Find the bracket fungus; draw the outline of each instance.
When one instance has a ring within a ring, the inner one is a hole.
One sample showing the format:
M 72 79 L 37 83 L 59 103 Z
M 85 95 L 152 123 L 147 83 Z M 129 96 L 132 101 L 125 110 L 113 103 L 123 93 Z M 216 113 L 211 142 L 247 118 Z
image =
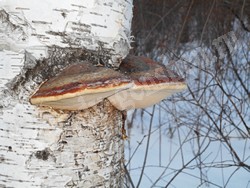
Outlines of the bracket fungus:
M 98 67 L 89 62 L 85 61 L 80 63 L 74 64 L 64 69 L 63 71 L 53 78 L 43 83 L 39 89 L 31 96 L 30 100 L 31 104 L 42 106 L 49 106 L 55 109 L 70 110 L 82 110 L 93 106 L 101 101 L 106 98 L 114 94 L 119 91 L 126 89 L 131 86 L 131 80 L 124 75 L 114 70 L 104 67 Z
M 95 66 L 90 62 L 85 61 L 81 63 L 74 64 L 66 68 L 58 75 L 42 84 L 38 91 L 31 96 L 30 102 L 33 104 L 43 106 L 49 106 L 56 109 L 69 110 L 82 110 L 93 106 L 106 98 L 119 110 L 127 110 L 137 108 L 144 108 L 150 106 L 159 102 L 163 99 L 186 88 L 186 85 L 183 79 L 163 65 L 156 62 L 148 58 L 128 55 L 122 62 L 118 71 L 104 67 L 99 67 Z
M 132 79 L 133 86 L 130 88 L 117 93 L 109 97 L 108 99 L 117 109 L 122 110 L 127 110 L 137 108 L 144 108 L 150 106 L 159 102 L 165 98 L 173 94 L 181 91 L 187 87 L 184 80 L 175 73 L 163 65 L 156 62 L 148 58 L 128 55 L 122 62 L 119 68 L 120 72 L 126 75 Z

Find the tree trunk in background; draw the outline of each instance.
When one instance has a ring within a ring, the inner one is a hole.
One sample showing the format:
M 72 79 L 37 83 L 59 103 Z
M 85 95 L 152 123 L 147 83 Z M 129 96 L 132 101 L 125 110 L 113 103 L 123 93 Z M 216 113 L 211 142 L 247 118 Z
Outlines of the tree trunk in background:
M 123 151 L 123 142 L 121 138 L 123 121 L 121 112 L 117 110 L 107 101 L 102 102 L 95 106 L 83 111 L 62 111 L 32 106 L 29 102 L 30 95 L 38 88 L 40 83 L 59 72 L 62 67 L 72 63 L 71 60 L 77 60 L 86 49 L 90 50 L 98 55 L 107 59 L 106 63 L 118 66 L 119 59 L 125 57 L 130 47 L 129 41 L 132 12 L 132 0 L 107 0 L 103 1 L 93 0 L 70 0 L 66 1 L 60 0 L 47 1 L 27 0 L 0 0 L 0 187 L 85 187 L 122 187 L 123 179 L 123 171 L 122 164 L 124 156 Z

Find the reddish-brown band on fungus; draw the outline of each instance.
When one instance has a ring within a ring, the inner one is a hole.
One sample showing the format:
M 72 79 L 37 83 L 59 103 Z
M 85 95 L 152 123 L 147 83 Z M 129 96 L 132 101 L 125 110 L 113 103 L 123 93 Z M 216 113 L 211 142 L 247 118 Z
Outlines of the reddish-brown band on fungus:
M 115 71 L 104 67 L 97 67 L 89 62 L 84 62 L 72 65 L 63 70 L 60 74 L 44 83 L 35 94 L 31 97 L 30 102 L 37 105 L 48 106 L 58 109 L 75 110 L 80 110 L 85 109 L 94 105 L 106 98 L 119 110 L 127 110 L 135 108 L 144 108 L 157 103 L 167 97 L 186 88 L 184 80 L 171 70 L 160 64 L 144 57 L 130 56 L 124 59 L 120 66 L 119 71 Z
M 85 109 L 94 105 L 98 103 L 109 96 L 110 96 L 121 90 L 128 88 L 131 84 L 131 80 L 124 75 L 114 70 L 103 67 L 96 67 L 91 62 L 85 62 L 74 64 L 66 68 L 59 74 L 55 77 L 43 83 L 36 93 L 30 98 L 30 102 L 35 105 L 48 106 L 58 109 L 73 110 L 78 110 Z
M 177 92 L 181 91 L 186 88 L 186 85 L 183 78 L 180 77 L 175 73 L 163 65 L 156 62 L 148 58 L 136 56 L 128 55 L 122 62 L 119 68 L 120 72 L 126 75 L 131 78 L 133 83 L 133 87 L 127 90 L 122 91 L 113 95 L 108 98 L 113 105 L 117 108 L 121 110 L 127 110 L 137 108 L 144 108 L 150 106 L 159 102 L 163 99 Z

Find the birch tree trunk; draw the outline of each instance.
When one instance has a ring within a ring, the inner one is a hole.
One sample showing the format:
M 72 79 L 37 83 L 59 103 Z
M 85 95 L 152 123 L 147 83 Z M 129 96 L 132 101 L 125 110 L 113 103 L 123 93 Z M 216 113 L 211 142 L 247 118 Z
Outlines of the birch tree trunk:
M 130 47 L 130 29 L 132 13 L 132 0 L 66 0 L 0 0 L 0 187 L 15 187 L 19 188 L 40 187 L 122 187 L 123 179 L 122 161 L 124 157 L 123 153 L 122 126 L 123 122 L 122 113 L 116 109 L 106 101 L 86 110 L 80 111 L 62 111 L 32 106 L 29 102 L 29 97 L 39 86 L 42 82 L 58 73 L 64 67 L 77 61 L 86 59 L 96 61 L 100 61 L 106 65 L 118 66 L 120 59 L 127 55 Z

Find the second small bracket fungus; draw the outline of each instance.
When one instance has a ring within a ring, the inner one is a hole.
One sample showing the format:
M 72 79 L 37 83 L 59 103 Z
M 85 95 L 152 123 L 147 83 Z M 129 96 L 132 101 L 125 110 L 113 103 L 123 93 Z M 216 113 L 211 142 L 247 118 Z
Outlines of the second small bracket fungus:
M 126 75 L 132 79 L 133 86 L 130 89 L 119 92 L 109 97 L 108 99 L 117 109 L 122 110 L 126 110 L 138 108 L 144 108 L 150 106 L 159 102 L 165 98 L 173 94 L 181 91 L 185 89 L 186 85 L 183 79 L 169 69 L 163 65 L 156 62 L 148 58 L 136 56 L 129 56 L 123 60 L 119 68 L 120 72 Z
M 55 109 L 70 110 L 82 110 L 90 107 L 100 102 L 104 99 L 120 91 L 131 87 L 131 80 L 125 75 L 111 69 L 103 67 L 97 67 L 89 62 L 85 61 L 80 63 L 74 64 L 66 68 L 59 74 L 55 77 L 43 83 L 36 93 L 33 94 L 30 100 L 32 104 L 43 106 L 49 106 Z

